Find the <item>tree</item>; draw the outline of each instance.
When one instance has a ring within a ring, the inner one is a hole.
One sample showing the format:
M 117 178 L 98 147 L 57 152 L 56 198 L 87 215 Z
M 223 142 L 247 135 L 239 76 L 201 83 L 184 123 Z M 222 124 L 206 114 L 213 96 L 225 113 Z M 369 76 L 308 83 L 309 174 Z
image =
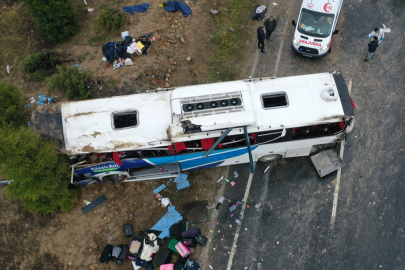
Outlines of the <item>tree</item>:
M 86 99 L 90 98 L 92 94 L 91 90 L 88 86 L 89 79 L 90 77 L 90 73 L 81 71 L 77 68 L 72 66 L 68 66 L 64 68 L 57 66 L 56 68 L 56 72 L 50 79 L 51 88 L 65 91 L 66 95 L 68 99 L 74 99 L 78 97 L 81 99 Z
M 68 40 L 76 34 L 79 30 L 78 15 L 71 0 L 22 0 L 27 3 L 28 12 L 36 23 L 38 24 L 42 33 L 50 40 L 54 40 L 59 42 L 63 42 Z
M 69 165 L 64 155 L 58 155 L 55 150 L 57 146 L 55 142 L 42 138 L 31 130 L 24 127 L 16 128 L 8 128 L 2 127 L 0 130 L 0 165 L 2 170 L 10 180 L 14 181 L 6 187 L 6 192 L 9 197 L 20 201 L 24 209 L 32 213 L 45 215 L 53 212 L 59 210 L 66 212 L 72 209 L 77 199 L 78 191 L 73 189 L 69 189 L 69 184 L 70 172 Z
M 0 83 L 0 127 L 8 125 L 16 127 L 23 125 L 26 119 L 24 112 L 24 101 L 22 93 L 15 85 L 7 83 L 6 84 Z

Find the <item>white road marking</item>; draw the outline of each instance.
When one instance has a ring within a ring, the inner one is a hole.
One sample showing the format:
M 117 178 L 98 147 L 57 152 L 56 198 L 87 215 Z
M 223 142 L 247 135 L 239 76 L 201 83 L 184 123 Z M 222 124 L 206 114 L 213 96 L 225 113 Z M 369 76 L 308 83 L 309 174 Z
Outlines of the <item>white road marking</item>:
M 276 77 L 277 75 L 278 68 L 281 57 L 281 55 L 285 38 L 286 35 L 285 35 L 288 24 L 289 24 L 288 14 L 287 12 L 287 16 L 285 25 L 283 31 L 282 40 L 279 49 L 275 66 L 275 67 L 272 78 L 273 77 Z M 291 7 L 291 3 L 290 1 L 289 7 Z M 291 10 L 290 8 L 287 10 Z
M 242 223 L 244 216 L 245 208 L 246 210 L 247 200 L 249 195 L 251 184 L 252 184 L 253 174 L 250 174 L 248 180 L 247 186 L 245 192 L 241 213 L 240 222 L 237 227 L 234 240 L 231 251 L 230 256 L 228 261 L 227 270 L 231 270 L 234 256 L 236 251 L 237 245 L 238 240 Z
M 336 184 L 335 188 L 333 204 L 331 220 L 331 227 L 333 230 L 336 217 L 337 205 L 339 192 L 340 188 L 341 172 L 341 168 L 339 168 L 338 171 L 336 180 Z M 345 143 L 345 139 L 341 141 L 340 150 L 340 158 L 343 162 L 344 149 Z M 351 92 L 352 84 L 352 80 L 349 80 L 348 88 L 349 94 L 350 96 Z

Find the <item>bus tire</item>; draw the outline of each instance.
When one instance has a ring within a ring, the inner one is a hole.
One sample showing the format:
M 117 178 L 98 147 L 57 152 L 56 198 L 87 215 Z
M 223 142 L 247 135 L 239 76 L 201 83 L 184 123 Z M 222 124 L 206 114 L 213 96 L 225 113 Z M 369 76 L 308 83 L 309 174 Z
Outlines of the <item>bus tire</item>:
M 260 157 L 259 160 L 261 162 L 268 162 L 275 161 L 281 158 L 283 156 L 276 154 L 270 154 L 272 155 L 268 155 Z

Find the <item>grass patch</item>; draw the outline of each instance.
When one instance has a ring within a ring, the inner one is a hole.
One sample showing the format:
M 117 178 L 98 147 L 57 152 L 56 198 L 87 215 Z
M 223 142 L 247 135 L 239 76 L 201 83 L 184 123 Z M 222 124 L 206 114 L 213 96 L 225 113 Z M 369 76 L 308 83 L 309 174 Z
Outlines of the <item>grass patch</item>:
M 107 8 L 99 14 L 95 22 L 95 30 L 99 32 L 105 30 L 111 31 L 112 30 L 118 30 L 122 28 L 126 22 L 126 18 L 125 14 L 117 10 Z
M 256 0 L 228 0 L 222 4 L 227 7 L 227 10 L 222 10 L 219 14 L 214 17 L 216 25 L 216 29 L 214 32 L 214 53 L 210 62 L 210 71 L 211 81 L 227 81 L 235 79 L 239 76 L 238 71 L 238 66 L 236 63 L 242 61 L 243 52 L 246 48 L 246 38 L 252 35 L 248 26 L 249 22 L 252 22 L 251 15 L 252 11 L 256 3 Z M 236 31 L 234 32 L 230 31 L 231 26 Z

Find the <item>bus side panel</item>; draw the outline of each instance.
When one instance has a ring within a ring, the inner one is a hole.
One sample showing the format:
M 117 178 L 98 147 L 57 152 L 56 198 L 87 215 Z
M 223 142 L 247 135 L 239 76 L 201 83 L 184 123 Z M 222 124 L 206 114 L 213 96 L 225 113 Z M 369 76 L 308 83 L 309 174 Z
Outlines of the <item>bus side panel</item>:
M 241 159 L 240 163 L 245 163 L 250 161 L 247 154 L 248 151 L 246 147 L 243 148 L 241 148 L 218 150 L 214 151 L 207 157 L 203 157 L 205 152 L 181 155 L 177 156 L 177 162 L 179 162 L 182 170 L 187 170 L 206 167 L 207 166 L 211 167 L 218 166 L 223 166 L 235 163 L 230 160 L 235 159 Z M 253 146 L 252 151 L 257 148 L 257 146 Z M 247 159 L 244 157 L 241 157 L 245 155 L 247 156 Z

